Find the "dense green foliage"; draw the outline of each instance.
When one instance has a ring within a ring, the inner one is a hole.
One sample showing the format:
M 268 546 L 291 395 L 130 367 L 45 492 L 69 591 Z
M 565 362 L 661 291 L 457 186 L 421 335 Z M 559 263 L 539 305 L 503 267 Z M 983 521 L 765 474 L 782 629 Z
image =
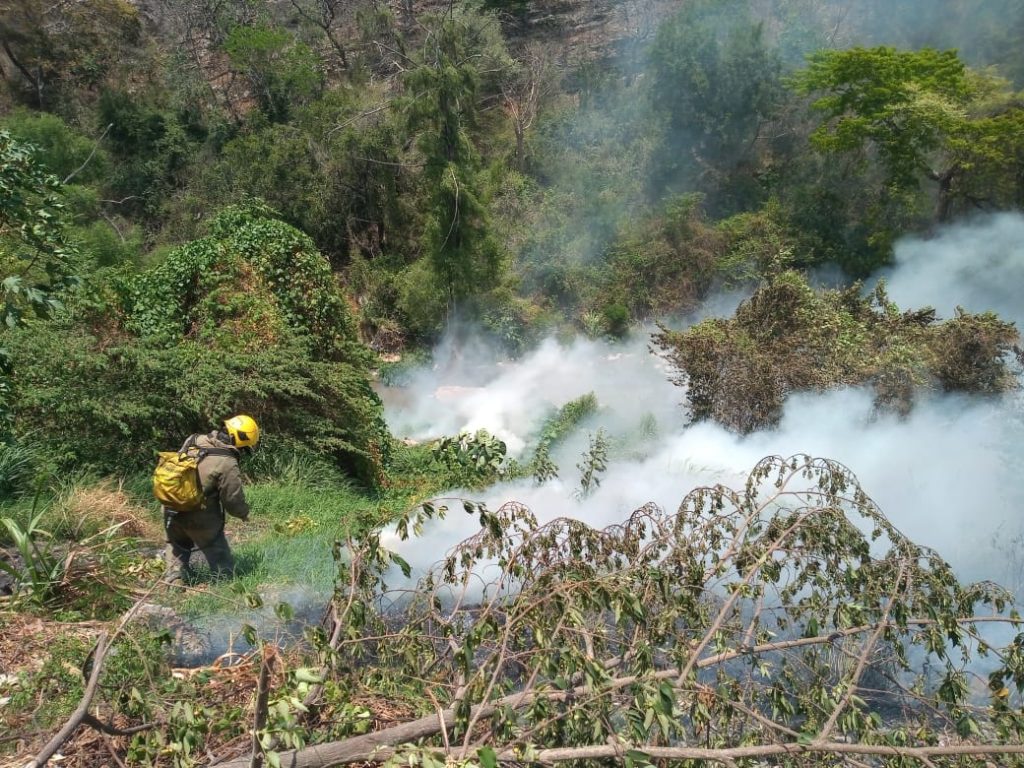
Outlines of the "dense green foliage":
M 444 13 L 393 13 L 326 0 L 266 9 L 247 2 L 183 4 L 156 25 L 120 0 L 89 0 L 63 16 L 55 8 L 3 8 L 0 22 L 5 32 L 0 239 L 7 324 L 55 308 L 56 316 L 3 332 L 16 367 L 5 359 L 4 398 L 21 439 L 46 436 L 35 455 L 110 472 L 146 464 L 152 451 L 243 407 L 266 422 L 269 445 L 329 456 L 364 479 L 379 478 L 389 443 L 368 378 L 374 351 L 411 353 L 468 320 L 514 355 L 552 331 L 622 339 L 639 323 L 691 311 L 716 287 L 754 287 L 766 275 L 830 262 L 859 277 L 888 262 L 895 238 L 975 210 L 1019 209 L 1024 195 L 1024 116 L 1012 83 L 1020 71 L 995 18 L 1014 15 L 997 0 L 988 0 L 958 55 L 950 30 L 901 25 L 913 15 L 901 5 L 884 31 L 877 3 L 853 19 L 819 0 L 692 2 L 623 34 L 620 56 L 569 64 L 546 47 L 518 37 L 532 11 L 520 4 L 465 5 Z M 926 382 L 983 391 L 1003 386 L 987 364 L 1004 353 L 1009 335 L 965 315 L 923 344 L 915 337 L 885 349 L 911 373 L 886 375 L 876 331 L 821 338 L 811 358 L 831 361 L 810 375 L 778 376 L 778 352 L 801 327 L 765 334 L 722 332 L 749 370 L 735 381 L 776 381 L 760 416 L 724 420 L 744 430 L 771 421 L 785 391 L 870 380 Z M 803 304 L 825 308 L 851 302 L 803 289 Z M 66 311 L 59 305 L 72 273 L 85 279 Z M 970 382 L 960 357 L 970 346 L 983 364 Z M 765 287 L 727 328 L 741 328 Z M 964 19 L 962 3 L 943 0 L 943 13 Z M 890 322 L 883 329 L 903 339 L 910 329 Z M 775 322 L 767 306 L 754 326 Z M 695 357 L 679 364 L 691 376 Z
M 112 294 L 100 285 L 90 284 L 70 310 L 49 323 L 36 323 L 9 337 L 14 362 L 17 426 L 22 434 L 47 434 L 47 445 L 58 463 L 112 472 L 146 464 L 154 449 L 177 445 L 188 433 L 213 427 L 224 414 L 241 410 L 252 413 L 267 432 L 269 446 L 302 446 L 311 454 L 330 454 L 366 482 L 377 482 L 389 443 L 378 400 L 368 382 L 368 352 L 358 343 L 349 310 L 327 263 L 304 234 L 270 217 L 264 209 L 227 209 L 211 223 L 209 236 L 174 251 L 159 266 L 124 281 Z
M 64 226 L 64 204 L 60 182 L 36 159 L 33 147 L 13 139 L 7 131 L 0 131 L 0 276 L 0 296 L 4 302 L 2 322 L 6 327 L 15 327 L 21 322 L 26 310 L 44 315 L 61 305 L 55 291 L 65 286 L 75 251 L 68 241 Z
M 648 322 L 687 315 L 720 287 L 751 292 L 734 314 L 654 337 L 684 385 L 690 416 L 745 433 L 775 425 L 791 392 L 870 386 L 879 408 L 906 415 L 925 389 L 993 396 L 1015 386 L 1018 328 L 993 315 L 898 309 L 880 288 L 813 289 L 810 267 L 863 278 L 891 261 L 895 241 L 980 212 L 1024 209 L 1024 9 L 1015 1 L 893 0 L 727 0 L 599 4 L 493 0 L 448 4 L 230 0 L 25 2 L 0 3 L 0 570 L 16 593 L 0 606 L 0 653 L 22 643 L 33 653 L 0 674 L 0 726 L 35 742 L 72 712 L 84 687 L 77 666 L 94 663 L 80 635 L 121 614 L 159 573 L 160 520 L 146 481 L 154 453 L 243 410 L 263 426 L 262 447 L 242 462 L 253 520 L 230 530 L 239 568 L 231 581 L 190 583 L 187 597 L 147 591 L 154 624 L 225 611 L 253 651 L 242 664 L 171 674 L 164 630 L 119 636 L 91 710 L 121 725 L 153 719 L 158 728 L 70 744 L 63 765 L 123 762 L 156 766 L 288 764 L 284 750 L 348 738 L 422 715 L 416 734 L 347 745 L 342 762 L 381 761 L 426 768 L 594 760 L 627 764 L 964 765 L 980 756 L 927 752 L 952 744 L 1016 765 L 997 745 L 1021 742 L 1022 635 L 996 653 L 982 621 L 1021 626 L 994 585 L 961 585 L 938 554 L 913 544 L 892 526 L 845 467 L 810 457 L 765 458 L 741 488 L 696 488 L 673 515 L 650 504 L 605 530 L 582 522 L 605 471 L 658 429 L 650 413 L 628 433 L 605 432 L 593 393 L 551 409 L 518 461 L 485 429 L 408 445 L 389 436 L 371 378 L 397 384 L 443 334 L 479 329 L 491 345 L 518 355 L 546 335 L 623 339 Z M 407 561 L 380 546 L 416 535 L 446 511 L 434 495 L 511 480 L 543 484 L 557 476 L 582 507 L 531 510 L 456 499 L 480 529 L 416 584 Z M 331 611 L 305 620 L 308 643 L 278 651 L 262 627 L 291 625 L 290 594 Z M 973 653 L 986 658 L 989 697 L 964 672 Z M 573 435 L 584 449 L 574 468 L 556 466 Z M 4 735 L 0 754 L 25 747 Z
M 888 260 L 895 237 L 974 210 L 1021 206 L 1021 111 L 1011 83 L 1020 72 L 999 19 L 1014 15 L 998 0 L 970 12 L 975 31 L 918 24 L 908 2 L 885 12 L 877 2 L 851 16 L 821 0 L 694 2 L 662 17 L 644 19 L 618 57 L 558 66 L 553 52 L 506 34 L 530 15 L 523 4 L 494 3 L 412 16 L 325 0 L 266 10 L 246 2 L 183 5 L 153 29 L 130 5 L 113 0 L 90 0 L 62 18 L 54 8 L 6 10 L 0 20 L 8 35 L 6 99 L 17 106 L 2 122 L 16 140 L 39 146 L 38 159 L 66 182 L 70 234 L 96 267 L 160 262 L 169 249 L 203 235 L 214 212 L 245 198 L 261 198 L 314 241 L 356 296 L 358 332 L 376 349 L 391 352 L 435 340 L 452 318 L 474 320 L 514 353 L 559 325 L 594 335 L 622 336 L 634 321 L 690 309 L 720 280 L 736 282 L 736 252 L 721 234 L 755 218 L 759 229 L 778 233 L 798 265 L 833 262 L 859 277 Z M 963 20 L 969 12 L 958 0 L 943 0 L 941 14 Z M 889 47 L 850 46 L 873 36 Z M 962 39 L 966 57 L 951 50 Z
M 752 18 L 748 4 L 741 0 L 687 3 L 682 10 L 661 26 L 651 52 L 655 110 L 667 123 L 652 173 L 652 181 L 674 186 L 698 187 L 713 192 L 714 209 L 735 210 L 757 200 L 758 188 L 749 171 L 756 165 L 763 126 L 772 119 L 781 102 L 780 65 L 778 54 L 767 47 L 762 24 Z
M 812 144 L 827 152 L 864 152 L 866 144 L 874 150 L 883 169 L 885 182 L 894 192 L 915 188 L 923 177 L 938 183 L 937 220 L 946 222 L 958 206 L 1011 206 L 1024 200 L 1024 187 L 1021 182 L 1024 157 L 1024 111 L 1012 89 L 988 73 L 970 73 L 954 51 L 923 50 L 910 53 L 889 48 L 855 49 L 845 51 L 823 51 L 811 56 L 810 65 L 793 80 L 801 92 L 825 92 L 812 106 L 825 114 L 827 121 L 811 135 Z
M 28 309 L 57 309 L 69 274 L 86 280 L 67 311 L 6 332 L 3 344 L 15 356 L 17 435 L 46 435 L 44 455 L 109 471 L 146 463 L 150 451 L 239 407 L 255 412 L 279 441 L 329 455 L 364 478 L 378 477 L 389 445 L 367 378 L 375 352 L 409 352 L 468 320 L 514 355 L 552 331 L 621 339 L 638 323 L 691 311 L 716 287 L 748 287 L 786 270 L 832 263 L 859 277 L 888 262 L 895 238 L 972 211 L 1020 208 L 1024 196 L 1024 114 L 1012 84 L 1021 72 L 995 19 L 1014 14 L 997 0 L 976 12 L 977 33 L 903 24 L 914 15 L 899 3 L 887 28 L 877 2 L 852 19 L 821 0 L 693 2 L 621 33 L 621 56 L 573 63 L 519 36 L 532 11 L 522 4 L 465 5 L 438 14 L 354 8 L 333 0 L 264 8 L 248 2 L 186 3 L 153 22 L 120 0 L 91 0 L 62 15 L 56 7 L 0 10 L 5 35 L 0 226 L 6 320 L 13 327 Z M 819 348 L 836 375 L 778 380 L 780 391 L 865 380 L 878 367 L 877 338 L 855 333 L 845 346 Z M 747 333 L 733 343 L 761 361 L 750 381 L 774 371 L 774 338 Z M 937 340 L 910 356 L 916 382 L 938 375 Z M 986 328 L 962 317 L 962 350 L 971 334 L 988 351 Z M 948 18 L 966 19 L 962 2 L 942 0 Z M 999 377 L 985 373 L 964 388 L 988 390 Z M 764 413 L 742 429 L 771 421 L 778 395 Z M 803 290 L 809 304 L 838 301 Z

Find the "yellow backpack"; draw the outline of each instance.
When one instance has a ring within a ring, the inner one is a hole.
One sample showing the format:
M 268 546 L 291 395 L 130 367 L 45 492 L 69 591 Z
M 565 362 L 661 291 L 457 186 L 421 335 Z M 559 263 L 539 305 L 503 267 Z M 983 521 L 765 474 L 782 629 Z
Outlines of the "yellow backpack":
M 203 507 L 204 496 L 198 472 L 198 464 L 206 455 L 195 447 L 196 435 L 192 435 L 180 451 L 159 452 L 157 465 L 153 475 L 153 489 L 155 497 L 165 507 L 180 512 L 195 512 Z

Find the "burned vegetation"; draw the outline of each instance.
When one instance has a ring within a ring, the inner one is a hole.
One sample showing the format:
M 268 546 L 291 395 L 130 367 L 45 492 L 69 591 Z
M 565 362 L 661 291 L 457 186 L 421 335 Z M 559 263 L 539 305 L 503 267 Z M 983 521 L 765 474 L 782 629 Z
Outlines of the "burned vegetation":
M 990 312 L 972 314 L 958 308 L 955 317 L 940 322 L 933 308 L 903 311 L 888 299 L 882 282 L 868 295 L 859 283 L 841 290 L 816 291 L 800 273 L 786 270 L 766 278 L 752 297 L 742 303 L 732 318 L 711 318 L 680 332 L 663 328 L 653 338 L 662 355 L 676 368 L 675 382 L 686 387 L 686 401 L 692 421 L 711 420 L 742 434 L 778 424 L 788 394 L 864 385 L 872 388 L 878 408 L 907 415 L 922 392 L 929 389 L 985 395 L 1002 393 L 1018 385 L 1014 371 L 1020 360 L 1019 335 L 1015 326 Z

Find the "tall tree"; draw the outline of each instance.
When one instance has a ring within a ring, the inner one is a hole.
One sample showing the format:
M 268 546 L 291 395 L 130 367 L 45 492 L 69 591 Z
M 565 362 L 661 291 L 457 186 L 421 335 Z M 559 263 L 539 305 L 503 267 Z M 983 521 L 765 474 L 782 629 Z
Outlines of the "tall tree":
M 781 68 L 777 55 L 766 45 L 761 24 L 752 18 L 747 0 L 700 1 L 691 3 L 660 27 L 652 51 L 652 96 L 654 107 L 665 122 L 665 133 L 657 159 L 656 177 L 665 185 L 677 188 L 707 187 L 749 160 L 755 151 L 764 126 L 771 120 L 780 92 L 779 79 Z
M 477 122 L 484 97 L 497 90 L 495 75 L 507 66 L 508 59 L 493 19 L 487 15 L 452 10 L 427 21 L 427 33 L 420 48 L 418 65 L 404 76 L 409 99 L 409 127 L 418 137 L 418 146 L 425 159 L 424 180 L 429 190 L 429 215 L 425 233 L 425 246 L 434 275 L 447 295 L 449 314 L 462 299 L 491 287 L 500 275 L 501 251 L 491 232 L 480 178 L 481 160 L 470 134 Z
M 291 0 L 291 4 L 301 18 L 312 24 L 324 33 L 338 57 L 341 67 L 347 71 L 350 67 L 349 58 L 346 45 L 336 28 L 339 21 L 346 13 L 352 4 L 351 0 Z
M 310 99 L 319 92 L 322 84 L 316 55 L 305 45 L 297 41 L 285 30 L 268 26 L 236 26 L 225 39 L 224 47 L 233 69 L 246 79 L 263 112 L 273 121 L 284 121 L 288 119 L 295 104 Z
M 954 50 L 901 51 L 888 47 L 818 52 L 810 57 L 809 66 L 794 77 L 793 82 L 799 92 L 818 95 L 811 107 L 824 115 L 824 120 L 811 136 L 813 145 L 825 153 L 852 153 L 860 158 L 862 166 L 877 162 L 884 171 L 884 182 L 895 191 L 916 190 L 925 179 L 934 182 L 936 198 L 935 219 L 946 222 L 957 209 L 966 205 L 987 209 L 1019 205 L 1024 195 L 1024 113 L 1019 95 L 1013 93 L 1006 82 L 989 74 L 969 71 Z
M 516 167 L 521 171 L 525 169 L 526 161 L 526 133 L 534 123 L 546 99 L 550 98 L 556 83 L 556 74 L 553 61 L 540 45 L 530 47 L 518 60 L 507 81 L 502 83 L 502 92 L 505 110 L 511 121 L 516 140 L 515 157 Z

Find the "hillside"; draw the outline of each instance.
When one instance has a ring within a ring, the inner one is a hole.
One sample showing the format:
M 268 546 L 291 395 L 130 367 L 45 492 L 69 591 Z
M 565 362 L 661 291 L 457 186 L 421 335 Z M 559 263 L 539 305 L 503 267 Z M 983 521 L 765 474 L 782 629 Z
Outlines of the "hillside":
M 1024 635 L 1015 606 L 1024 588 L 1022 344 L 1024 257 L 1024 7 L 1016 0 L 714 0 L 403 2 L 368 0 L 17 0 L 0 5 L 0 764 L 170 768 L 366 764 L 478 768 L 530 764 L 772 768 L 1024 766 Z M 157 457 L 202 434 L 190 503 L 155 500 L 151 476 Z

